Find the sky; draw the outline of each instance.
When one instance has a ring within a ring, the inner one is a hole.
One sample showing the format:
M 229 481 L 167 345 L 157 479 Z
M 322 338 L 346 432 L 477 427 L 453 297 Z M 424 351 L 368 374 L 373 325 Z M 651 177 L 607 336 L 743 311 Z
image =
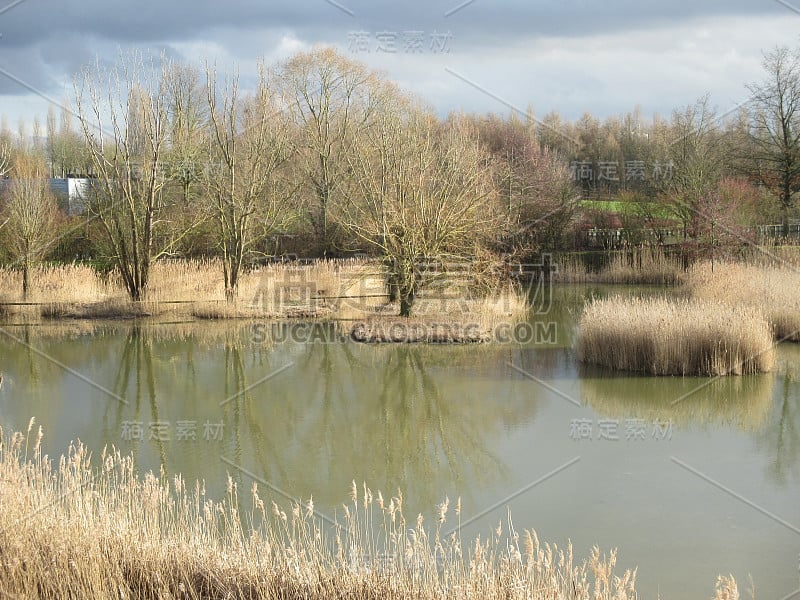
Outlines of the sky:
M 721 114 L 748 100 L 747 84 L 763 79 L 762 53 L 779 45 L 800 47 L 800 0 L 681 0 L 666 2 L 619 0 L 408 0 L 404 2 L 380 2 L 365 0 L 236 0 L 226 3 L 203 0 L 134 0 L 0 0 L 0 110 L 13 130 L 21 118 L 30 124 L 35 114 L 43 121 L 49 105 L 57 107 L 72 94 L 72 78 L 80 69 L 95 62 L 112 63 L 131 49 L 156 52 L 191 62 L 216 61 L 222 66 L 236 66 L 244 78 L 255 74 L 258 58 L 273 63 L 318 44 L 335 45 L 345 54 L 382 71 L 406 89 L 421 96 L 442 115 L 454 110 L 501 114 L 532 109 L 536 118 L 554 110 L 573 121 L 587 111 L 600 118 L 627 112 L 639 106 L 645 116 L 667 115 L 708 93 Z

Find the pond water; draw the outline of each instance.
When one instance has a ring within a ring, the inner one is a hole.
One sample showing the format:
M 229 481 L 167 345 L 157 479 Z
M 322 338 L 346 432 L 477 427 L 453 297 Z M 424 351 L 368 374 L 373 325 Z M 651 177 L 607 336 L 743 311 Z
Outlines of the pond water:
M 609 287 L 557 286 L 550 311 L 532 317 L 548 335 L 532 342 L 470 346 L 367 346 L 348 341 L 339 324 L 61 322 L 0 327 L 0 371 L 6 375 L 0 394 L 0 422 L 5 430 L 24 430 L 33 415 L 44 428 L 46 452 L 62 454 L 72 440 L 80 439 L 98 454 L 106 444 L 134 454 L 140 467 L 206 479 L 209 495 L 220 497 L 229 473 L 246 492 L 256 477 L 263 495 L 286 505 L 288 497 L 312 497 L 319 512 L 333 515 L 347 499 L 352 479 L 388 494 L 403 489 L 407 518 L 419 511 L 431 516 L 438 501 L 462 497 L 463 538 L 485 533 L 510 514 L 517 529 L 535 527 L 541 539 L 563 546 L 571 539 L 577 557 L 586 557 L 592 546 L 618 549 L 618 569 L 639 567 L 637 588 L 642 598 L 702 598 L 712 596 L 717 574 L 734 574 L 745 598 L 751 574 L 757 599 L 781 600 L 800 589 L 800 345 L 780 345 L 777 370 L 769 375 L 723 378 L 651 378 L 580 366 L 574 352 L 575 322 L 586 297 L 608 293 Z M 625 293 L 666 293 L 618 288 Z

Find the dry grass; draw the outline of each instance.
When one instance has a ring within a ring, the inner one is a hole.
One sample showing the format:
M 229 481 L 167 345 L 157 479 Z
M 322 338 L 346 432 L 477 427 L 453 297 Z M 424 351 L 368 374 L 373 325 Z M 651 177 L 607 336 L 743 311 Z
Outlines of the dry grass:
M 34 269 L 31 275 L 32 288 L 26 301 L 29 305 L 8 306 L 22 303 L 21 272 L 0 267 L 0 317 L 12 312 L 27 318 L 124 318 L 165 315 L 192 315 L 199 318 L 312 317 L 325 316 L 341 309 L 348 314 L 364 315 L 363 306 L 373 306 L 385 301 L 380 269 L 361 260 L 321 261 L 306 265 L 278 264 L 242 273 L 236 302 L 228 303 L 225 298 L 221 262 L 217 260 L 199 261 L 156 261 L 151 270 L 150 283 L 145 300 L 139 303 L 129 302 L 119 277 L 113 274 L 105 279 L 90 267 L 78 265 L 44 266 Z
M 614 297 L 591 302 L 585 309 L 580 320 L 580 335 L 577 349 L 579 360 L 620 370 L 649 373 L 655 375 L 694 375 L 711 376 L 768 372 L 774 367 L 775 355 L 770 327 L 758 310 L 706 300 L 651 298 L 644 299 Z
M 800 246 L 795 246 L 784 245 L 780 246 L 748 246 L 746 254 L 743 258 L 743 262 L 750 265 L 764 267 L 783 267 L 787 266 L 800 267 Z
M 558 263 L 558 268 L 554 275 L 554 281 L 561 283 L 598 283 L 644 285 L 679 285 L 685 281 L 685 275 L 680 257 L 668 257 L 658 248 L 647 248 L 624 252 L 616 252 L 606 266 L 597 272 L 590 271 L 577 255 L 567 256 Z
M 121 290 L 114 289 L 114 285 L 103 280 L 93 268 L 84 265 L 71 264 L 56 266 L 38 266 L 32 269 L 30 275 L 31 286 L 27 300 L 22 299 L 22 274 L 19 270 L 8 268 L 0 268 L 0 302 L 9 303 L 21 303 L 25 301 L 35 303 L 81 302 L 88 303 L 100 302 L 121 294 Z
M 797 292 L 800 287 L 800 267 L 795 267 L 789 263 L 765 264 L 759 266 L 736 263 L 717 263 L 712 267 L 710 263 L 700 263 L 692 269 L 687 287 L 692 297 L 713 300 L 730 305 L 750 307 L 761 312 L 772 328 L 775 339 L 800 342 L 800 297 Z
M 242 499 L 235 483 L 230 479 L 226 498 L 218 502 L 207 497 L 202 483 L 189 486 L 178 476 L 137 475 L 132 458 L 114 451 L 102 453 L 99 465 L 92 465 L 87 448 L 76 444 L 56 464 L 40 453 L 41 430 L 35 439 L 16 433 L 0 446 L 0 596 L 51 598 L 442 598 L 528 598 L 616 600 L 635 599 L 635 570 L 615 575 L 616 553 L 602 554 L 594 547 L 587 560 L 575 562 L 571 545 L 563 549 L 539 541 L 534 530 L 515 530 L 510 519 L 465 545 L 458 533 L 444 535 L 451 525 L 460 532 L 461 502 L 443 501 L 429 525 L 421 516 L 408 519 L 404 496 L 387 497 L 353 485 L 341 517 L 329 525 L 314 511 L 312 500 L 284 508 L 262 500 L 255 483 Z
M 149 316 L 185 316 L 201 319 L 269 318 L 300 319 L 327 317 L 356 320 L 398 312 L 397 307 L 387 303 L 384 267 L 378 263 L 360 260 L 315 261 L 309 264 L 276 264 L 241 273 L 237 298 L 232 302 L 226 301 L 222 279 L 222 263 L 218 260 L 192 261 L 179 260 L 155 262 L 151 270 L 150 281 L 145 299 L 137 304 L 128 301 L 122 283 L 115 274 L 103 279 L 92 269 L 84 266 L 40 267 L 32 273 L 33 288 L 27 300 L 31 306 L 15 306 L 13 311 L 27 318 L 79 318 L 92 319 L 131 318 Z M 507 288 L 489 297 L 474 298 L 460 290 L 437 289 L 434 297 L 421 297 L 415 309 L 415 313 L 425 318 L 433 316 L 443 323 L 466 322 L 479 325 L 481 331 L 488 331 L 502 319 L 524 313 L 528 308 L 520 294 Z M 21 303 L 21 276 L 17 271 L 0 268 L 0 309 L 10 312 L 2 303 Z

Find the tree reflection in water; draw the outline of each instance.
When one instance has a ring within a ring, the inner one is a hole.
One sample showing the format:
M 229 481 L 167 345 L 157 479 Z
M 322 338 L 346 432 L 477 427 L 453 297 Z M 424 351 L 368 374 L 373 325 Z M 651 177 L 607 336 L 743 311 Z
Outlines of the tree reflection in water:
M 800 479 L 800 347 L 796 344 L 784 344 L 779 349 L 774 403 L 764 428 L 756 433 L 754 437 L 758 447 L 772 458 L 768 468 L 769 477 L 779 484 L 786 484 L 791 478 Z
M 432 506 L 447 489 L 487 485 L 489 478 L 502 476 L 506 470 L 501 459 L 487 450 L 493 443 L 486 438 L 502 427 L 508 411 L 498 410 L 495 401 L 479 394 L 465 395 L 454 386 L 453 370 L 466 349 L 416 346 L 363 346 L 351 343 L 315 343 L 288 345 L 275 351 L 294 355 L 295 366 L 275 378 L 240 395 L 229 409 L 236 433 L 235 460 L 275 486 L 303 496 L 313 493 L 316 501 L 332 505 L 339 502 L 354 479 L 388 491 L 399 487 L 420 502 Z M 312 335 L 314 339 L 335 339 L 334 324 L 320 323 L 313 326 L 329 330 Z M 253 351 L 246 347 L 226 352 L 227 361 L 240 362 L 243 352 Z M 519 412 L 531 412 L 530 405 L 519 404 Z M 240 379 L 241 391 L 253 384 Z M 242 373 L 247 371 L 235 366 L 231 371 Z

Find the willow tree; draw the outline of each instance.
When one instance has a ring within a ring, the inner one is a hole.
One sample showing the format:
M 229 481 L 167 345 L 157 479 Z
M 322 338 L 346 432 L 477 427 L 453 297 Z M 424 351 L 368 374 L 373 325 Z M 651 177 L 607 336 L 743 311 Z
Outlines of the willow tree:
M 207 98 L 211 140 L 209 154 L 212 167 L 207 169 L 203 180 L 211 216 L 216 224 L 217 239 L 222 253 L 223 272 L 226 298 L 230 301 L 235 298 L 244 257 L 257 241 L 275 231 L 288 216 L 287 202 L 292 192 L 282 182 L 279 171 L 291 154 L 289 130 L 285 113 L 271 92 L 266 71 L 262 66 L 258 83 L 253 94 L 244 96 L 239 90 L 238 77 L 234 76 L 223 86 L 218 86 L 215 68 L 207 67 Z
M 2 212 L 4 216 L 3 236 L 8 250 L 15 265 L 19 267 L 22 273 L 22 286 L 23 298 L 27 299 L 30 288 L 30 273 L 32 268 L 46 253 L 52 239 L 53 228 L 58 210 L 56 201 L 50 189 L 47 168 L 43 161 L 32 155 L 18 153 L 13 162 L 13 177 L 9 180 Z
M 145 60 L 138 54 L 107 70 L 99 66 L 85 70 L 76 81 L 76 109 L 95 176 L 89 194 L 88 206 L 90 214 L 101 222 L 111 249 L 111 255 L 131 300 L 142 300 L 148 286 L 151 264 L 166 248 L 156 248 L 156 235 L 165 202 L 163 190 L 168 180 L 162 162 L 168 149 L 169 129 L 169 79 L 172 75 L 174 65 L 163 57 L 158 62 Z
M 443 263 L 470 259 L 495 230 L 498 222 L 496 192 L 492 182 L 491 164 L 471 125 L 464 118 L 454 118 L 442 123 L 430 112 L 407 103 L 400 103 L 397 107 L 384 111 L 374 125 L 362 134 L 357 151 L 350 160 L 354 186 L 343 205 L 341 216 L 351 231 L 386 257 L 391 283 L 396 286 L 402 316 L 410 316 L 417 294 L 425 283 L 425 266 L 431 263 Z
M 324 256 L 336 250 L 333 214 L 336 203 L 343 198 L 352 182 L 351 161 L 362 134 L 372 126 L 387 105 L 387 90 L 391 88 L 378 74 L 360 63 L 348 59 L 329 47 L 294 55 L 280 67 L 276 81 L 281 86 L 283 101 L 289 109 L 298 134 L 296 165 L 303 184 L 306 200 L 305 213 L 314 232 L 319 252 Z

